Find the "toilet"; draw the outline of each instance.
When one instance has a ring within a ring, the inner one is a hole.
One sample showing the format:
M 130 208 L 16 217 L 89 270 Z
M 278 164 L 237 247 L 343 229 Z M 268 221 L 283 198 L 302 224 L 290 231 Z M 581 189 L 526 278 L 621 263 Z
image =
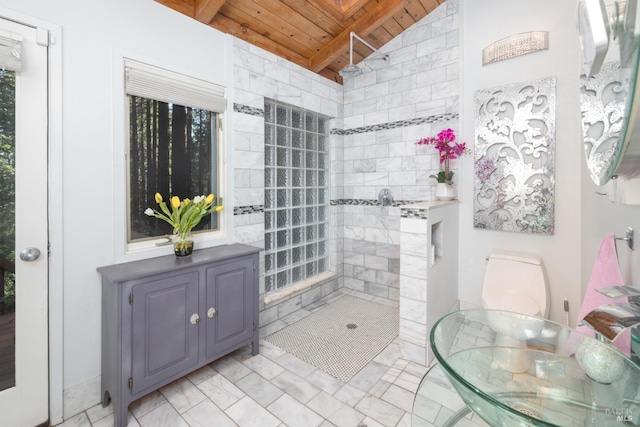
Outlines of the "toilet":
M 489 257 L 485 273 L 482 291 L 482 302 L 483 308 L 510 311 L 531 316 L 547 318 L 549 313 L 549 299 L 548 284 L 542 259 L 534 255 L 514 252 L 494 251 Z
M 495 251 L 490 255 L 485 273 L 482 292 L 482 305 L 486 310 L 487 322 L 496 333 L 494 345 L 504 348 L 495 361 L 506 370 L 516 374 L 527 371 L 531 364 L 529 353 L 520 349 L 527 349 L 526 341 L 539 335 L 544 325 L 544 321 L 538 318 L 546 318 L 549 313 L 549 299 L 548 284 L 542 259 L 533 255 L 513 252 Z

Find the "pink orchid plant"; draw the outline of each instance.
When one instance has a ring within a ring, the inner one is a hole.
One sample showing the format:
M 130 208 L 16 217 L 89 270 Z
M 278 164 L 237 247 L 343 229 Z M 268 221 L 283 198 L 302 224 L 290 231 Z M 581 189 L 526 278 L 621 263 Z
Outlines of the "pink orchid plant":
M 440 162 L 442 170 L 436 175 L 430 175 L 430 177 L 435 178 L 438 183 L 443 183 L 452 184 L 452 178 L 454 174 L 450 169 L 450 160 L 455 159 L 468 152 L 465 142 L 461 143 L 457 143 L 455 134 L 453 130 L 449 128 L 438 133 L 437 137 L 428 137 L 420 139 L 416 144 L 421 145 L 433 145 L 440 153 Z

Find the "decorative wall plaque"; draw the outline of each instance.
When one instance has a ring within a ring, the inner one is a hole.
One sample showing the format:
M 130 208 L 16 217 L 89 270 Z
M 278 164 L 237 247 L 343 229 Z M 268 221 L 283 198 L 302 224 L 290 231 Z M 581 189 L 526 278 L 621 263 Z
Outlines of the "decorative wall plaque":
M 553 234 L 554 224 L 555 91 L 556 81 L 554 76 L 537 80 L 477 91 L 475 95 L 474 200 L 474 227 L 516 232 Z

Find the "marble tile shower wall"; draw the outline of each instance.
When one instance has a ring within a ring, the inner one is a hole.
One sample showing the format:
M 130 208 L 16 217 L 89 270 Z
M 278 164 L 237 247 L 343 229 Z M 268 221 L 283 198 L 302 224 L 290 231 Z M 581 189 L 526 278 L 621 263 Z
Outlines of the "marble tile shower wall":
M 360 64 L 366 70 L 361 76 L 346 79 L 343 87 L 239 39 L 234 39 L 234 113 L 233 134 L 235 146 L 234 153 L 235 238 L 238 242 L 264 246 L 264 98 L 274 99 L 335 118 L 330 125 L 331 187 L 330 262 L 334 277 L 302 291 L 294 292 L 273 302 L 264 293 L 264 271 L 261 271 L 260 325 L 271 324 L 342 286 L 394 300 L 399 300 L 399 276 L 400 204 L 434 199 L 434 180 L 428 177 L 439 170 L 439 159 L 430 147 L 416 147 L 415 142 L 421 137 L 431 135 L 446 127 L 458 128 L 458 0 L 449 0 L 382 48 L 391 57 L 388 62 L 372 59 Z M 391 208 L 377 205 L 377 193 L 384 188 L 390 188 L 397 202 Z
M 232 128 L 234 141 L 234 234 L 237 242 L 264 247 L 264 99 L 269 98 L 336 118 L 330 122 L 330 128 L 342 128 L 342 109 L 343 95 L 341 86 L 322 77 L 239 39 L 234 39 L 234 89 L 232 94 L 234 111 Z M 286 295 L 270 303 L 264 292 L 264 259 L 261 260 L 260 285 L 260 325 L 276 324 L 278 320 L 342 287 L 342 206 L 330 206 L 330 267 L 335 276 L 306 289 Z M 330 135 L 331 171 L 337 170 L 337 162 L 341 160 L 341 136 Z M 331 197 L 341 197 L 342 190 L 333 175 L 331 181 Z
M 381 48 L 381 52 L 389 55 L 388 61 L 372 58 L 358 64 L 365 72 L 358 77 L 344 79 L 344 128 L 339 132 L 343 137 L 342 161 L 336 173 L 336 180 L 342 184 L 344 211 L 344 287 L 395 300 L 399 298 L 399 269 L 400 217 L 399 204 L 433 200 L 435 196 L 435 180 L 429 177 L 439 170 L 439 158 L 432 147 L 418 146 L 414 143 L 422 137 L 436 135 L 441 129 L 449 127 L 457 130 L 458 119 L 459 67 L 459 0 L 449 0 Z M 395 199 L 401 201 L 393 207 L 380 207 L 377 203 L 378 193 L 385 188 L 390 189 Z M 457 165 L 451 164 L 455 173 Z

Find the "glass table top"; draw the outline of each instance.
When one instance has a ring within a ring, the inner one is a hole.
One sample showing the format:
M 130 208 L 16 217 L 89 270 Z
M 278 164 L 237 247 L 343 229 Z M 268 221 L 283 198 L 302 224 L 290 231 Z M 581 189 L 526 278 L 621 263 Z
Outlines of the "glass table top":
M 413 427 L 425 425 L 450 426 L 454 425 L 529 426 L 595 426 L 640 425 L 640 368 L 615 348 L 549 320 L 497 310 L 463 310 L 444 316 L 432 328 L 430 345 L 439 364 L 425 375 L 418 389 L 414 403 L 412 422 Z M 444 409 L 444 413 L 434 410 L 439 405 Z

